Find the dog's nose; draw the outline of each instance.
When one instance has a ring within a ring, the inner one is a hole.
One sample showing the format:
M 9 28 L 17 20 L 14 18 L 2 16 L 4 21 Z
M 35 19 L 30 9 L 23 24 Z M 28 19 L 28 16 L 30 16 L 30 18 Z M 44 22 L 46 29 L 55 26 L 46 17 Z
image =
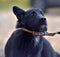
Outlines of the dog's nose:
M 42 19 L 39 21 L 44 22 L 46 21 L 46 18 L 40 18 Z
M 46 18 L 41 18 L 40 20 L 40 24 L 45 24 L 46 22 Z
M 41 18 L 42 21 L 45 21 L 47 19 L 45 18 Z

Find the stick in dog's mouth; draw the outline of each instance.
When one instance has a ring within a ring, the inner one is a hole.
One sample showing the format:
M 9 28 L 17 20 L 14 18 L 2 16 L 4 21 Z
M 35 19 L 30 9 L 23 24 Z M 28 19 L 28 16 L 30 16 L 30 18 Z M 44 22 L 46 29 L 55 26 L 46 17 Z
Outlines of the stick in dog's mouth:
M 19 28 L 16 30 L 22 30 L 29 33 L 33 34 L 37 36 L 53 36 L 57 34 L 60 34 L 60 32 L 51 33 L 47 32 L 43 32 L 39 33 L 40 32 L 31 31 L 27 29 L 23 28 Z

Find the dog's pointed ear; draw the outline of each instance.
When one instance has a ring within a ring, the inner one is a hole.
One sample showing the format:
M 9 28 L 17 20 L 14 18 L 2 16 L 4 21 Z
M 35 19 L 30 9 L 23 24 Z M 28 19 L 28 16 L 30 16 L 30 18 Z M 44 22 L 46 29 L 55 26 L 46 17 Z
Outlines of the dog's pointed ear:
M 16 7 L 18 6 L 13 6 L 13 12 L 17 17 L 18 19 L 22 18 L 25 13 L 25 11 L 20 8 Z

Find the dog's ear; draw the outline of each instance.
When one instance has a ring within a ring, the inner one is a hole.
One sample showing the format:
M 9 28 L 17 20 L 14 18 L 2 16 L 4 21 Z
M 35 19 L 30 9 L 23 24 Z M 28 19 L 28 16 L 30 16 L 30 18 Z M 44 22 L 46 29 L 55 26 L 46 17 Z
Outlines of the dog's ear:
M 13 11 L 17 18 L 19 19 L 23 18 L 23 17 L 25 13 L 25 11 L 20 8 L 19 8 L 16 6 L 14 6 L 13 9 Z

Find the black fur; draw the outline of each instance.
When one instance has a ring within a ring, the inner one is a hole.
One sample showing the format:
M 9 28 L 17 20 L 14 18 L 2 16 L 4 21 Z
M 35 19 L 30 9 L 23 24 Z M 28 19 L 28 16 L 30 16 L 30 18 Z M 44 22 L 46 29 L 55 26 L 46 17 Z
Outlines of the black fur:
M 48 41 L 42 36 L 37 36 L 26 32 L 21 30 L 17 30 L 13 32 L 13 33 L 7 42 L 6 46 L 5 47 L 5 57 L 60 57 L 59 54 L 56 53 L 53 49 Z M 25 11 L 15 6 L 13 7 L 13 11 L 16 16 L 18 20 L 17 23 L 16 28 L 25 28 L 29 30 L 38 32 L 43 33 L 47 31 L 47 25 L 46 18 L 44 16 L 43 12 L 41 10 L 37 9 L 31 9 L 27 11 Z

